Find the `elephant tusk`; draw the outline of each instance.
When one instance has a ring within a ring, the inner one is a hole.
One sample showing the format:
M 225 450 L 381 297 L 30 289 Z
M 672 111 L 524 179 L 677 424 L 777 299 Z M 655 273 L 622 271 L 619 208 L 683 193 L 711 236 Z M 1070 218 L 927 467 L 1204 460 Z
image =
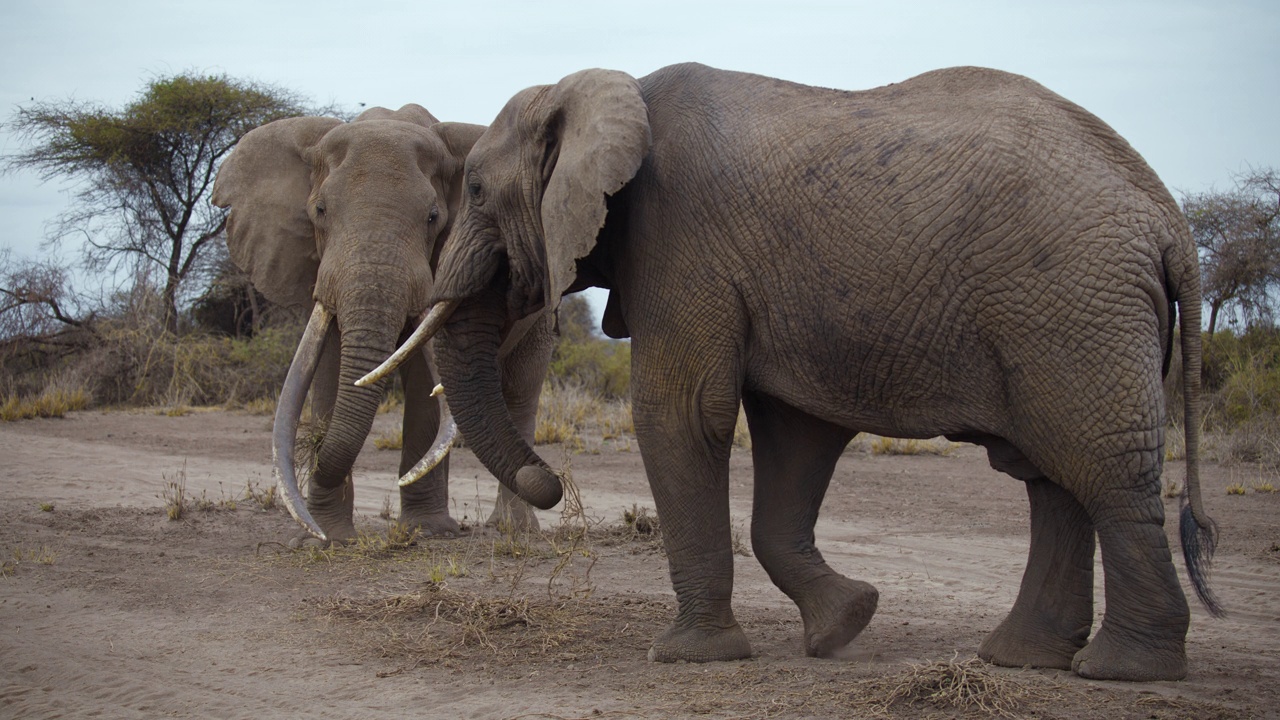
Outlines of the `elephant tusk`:
M 318 365 L 326 334 L 333 316 L 317 301 L 289 368 L 277 407 L 273 425 L 272 443 L 273 471 L 287 510 L 302 527 L 322 541 L 327 541 L 327 536 L 305 507 L 294 469 L 294 452 L 298 426 L 304 401 Z
M 457 426 L 451 414 L 442 418 L 441 429 L 433 446 L 415 466 L 399 479 L 398 486 L 404 487 L 414 483 L 426 475 L 432 470 L 447 456 L 456 440 L 457 432 Z
M 424 317 L 411 336 L 385 361 L 372 371 L 355 382 L 355 386 L 366 387 L 382 379 L 398 366 L 416 349 L 436 334 L 459 304 L 453 300 L 437 302 Z
M 447 456 L 456 440 L 458 428 L 444 394 L 443 384 L 438 384 L 432 389 L 431 397 L 437 398 L 440 410 L 440 421 L 437 436 L 432 446 L 419 462 L 399 479 L 398 486 L 404 487 L 418 481 L 436 467 Z M 433 377 L 439 378 L 434 359 L 428 350 L 424 345 L 423 354 Z

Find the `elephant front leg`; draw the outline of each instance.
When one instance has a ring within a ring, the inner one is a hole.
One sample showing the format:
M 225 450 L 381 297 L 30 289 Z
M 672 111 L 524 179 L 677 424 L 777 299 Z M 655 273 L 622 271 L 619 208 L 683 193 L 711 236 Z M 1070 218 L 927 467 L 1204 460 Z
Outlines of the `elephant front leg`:
M 440 415 L 438 404 L 430 395 L 436 381 L 420 354 L 415 354 L 401 367 L 401 377 L 405 395 L 402 454 L 399 469 L 400 476 L 409 471 L 432 446 L 439 426 Z M 417 530 L 421 535 L 452 537 L 462 534 L 460 526 L 449 513 L 449 459 L 447 455 L 433 470 L 413 484 L 400 488 L 400 510 L 399 523 L 408 530 Z
M 354 541 L 357 535 L 353 520 L 354 504 L 354 487 L 352 478 L 349 473 L 342 482 L 333 487 L 324 487 L 313 477 L 308 489 L 306 504 L 308 511 L 323 530 L 331 544 L 343 545 Z M 323 546 L 323 542 L 304 531 L 291 539 L 289 543 L 290 547 L 297 548 L 308 546 Z
M 981 644 L 977 655 L 985 661 L 1004 666 L 1070 669 L 1073 657 L 1087 642 L 1093 619 L 1093 586 L 1094 526 L 1083 506 L 1066 490 L 1044 477 L 1035 477 L 1025 481 L 1030 503 L 1031 535 L 1028 561 L 1015 605 L 1007 617 Z
M 673 625 L 655 640 L 647 657 L 654 662 L 700 662 L 734 660 L 750 657 L 752 648 L 732 612 L 733 560 L 728 490 L 728 459 L 737 406 L 736 397 L 716 414 L 697 413 L 700 398 L 683 397 L 667 383 L 665 389 L 676 392 L 669 403 L 653 397 L 651 391 L 636 389 L 636 433 L 662 527 L 663 542 L 667 552 L 672 582 L 678 601 L 678 613 Z
M 848 644 L 869 623 L 878 605 L 878 591 L 868 583 L 849 579 L 828 566 L 815 544 L 814 526 L 837 460 L 855 432 L 812 418 L 774 399 L 747 394 L 743 401 L 751 431 L 755 481 L 751 532 L 753 551 L 773 582 L 798 605 L 804 624 L 804 643 L 807 656 L 823 657 Z

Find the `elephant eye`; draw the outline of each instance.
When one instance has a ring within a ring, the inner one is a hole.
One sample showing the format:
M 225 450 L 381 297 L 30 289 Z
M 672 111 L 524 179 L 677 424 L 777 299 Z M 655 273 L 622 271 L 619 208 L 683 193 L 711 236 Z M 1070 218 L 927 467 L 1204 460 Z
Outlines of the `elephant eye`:
M 482 184 L 478 179 L 472 178 L 468 184 L 468 195 L 473 202 L 480 202 L 482 198 L 483 192 Z
M 434 223 L 438 220 L 439 214 L 438 206 L 433 206 L 430 211 L 428 217 L 428 223 Z
M 316 201 L 315 206 L 315 211 L 317 215 L 323 216 L 326 211 L 325 205 L 323 201 Z

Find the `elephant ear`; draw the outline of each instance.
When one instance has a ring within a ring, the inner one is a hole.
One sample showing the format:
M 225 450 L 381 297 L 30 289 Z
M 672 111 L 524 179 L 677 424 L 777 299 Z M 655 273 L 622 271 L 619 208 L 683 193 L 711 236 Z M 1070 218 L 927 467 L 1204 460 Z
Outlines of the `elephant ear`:
M 395 120 L 412 123 L 424 127 L 432 127 L 440 121 L 422 106 L 414 103 L 409 103 L 394 111 L 381 107 L 373 107 L 366 110 L 356 117 L 353 123 L 365 120 Z
M 568 75 L 544 95 L 544 143 L 543 177 L 545 184 L 541 208 L 547 266 L 546 305 L 553 311 L 558 305 L 562 294 L 572 285 L 577 275 L 576 262 L 590 253 L 607 216 L 606 200 L 634 177 L 652 144 L 647 108 L 636 79 L 619 71 L 592 69 Z
M 231 207 L 227 222 L 227 241 L 231 258 L 236 265 L 248 273 L 253 284 L 271 302 L 281 305 L 309 305 L 319 265 L 313 227 L 307 212 L 307 205 L 312 186 L 312 164 L 309 151 L 324 135 L 342 122 L 333 118 L 302 117 L 278 120 L 254 129 L 243 137 L 218 171 L 211 200 L 217 207 Z
M 461 202 L 462 189 L 464 185 L 465 160 L 471 149 L 479 138 L 486 130 L 486 126 L 466 123 L 450 122 L 442 122 L 433 126 L 432 130 L 440 137 L 453 161 L 452 167 L 446 168 L 445 177 L 442 178 L 446 185 L 446 201 L 451 221 L 456 215 Z

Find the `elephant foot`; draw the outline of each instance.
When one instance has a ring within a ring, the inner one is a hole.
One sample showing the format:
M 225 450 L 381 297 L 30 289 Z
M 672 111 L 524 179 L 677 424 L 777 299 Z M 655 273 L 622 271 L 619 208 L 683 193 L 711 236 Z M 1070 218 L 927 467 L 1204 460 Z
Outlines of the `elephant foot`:
M 486 521 L 484 526 L 495 528 L 504 533 L 513 534 L 535 532 L 540 529 L 540 524 L 532 506 L 520 498 L 504 486 L 500 486 L 496 500 L 494 510 Z
M 356 540 L 357 535 L 353 520 L 354 510 L 354 489 L 349 476 L 344 483 L 333 488 L 326 488 L 314 483 L 310 486 L 306 503 L 307 509 L 328 538 L 325 542 L 304 531 L 293 537 L 288 543 L 291 548 L 312 547 L 324 547 L 349 544 Z
M 402 509 L 398 522 L 402 527 L 411 532 L 416 529 L 421 537 L 457 537 L 464 534 L 459 524 L 447 512 L 441 513 L 429 513 L 407 509 Z
M 666 631 L 655 641 L 648 653 L 648 660 L 652 662 L 698 662 L 729 661 L 749 658 L 751 654 L 750 643 L 735 620 L 730 626 L 718 628 L 686 628 L 677 624 Z
M 878 592 L 875 587 L 865 582 L 857 581 L 838 575 L 821 577 L 819 591 L 799 595 L 797 599 L 804 625 L 804 641 L 806 655 L 812 657 L 827 657 L 853 640 L 867 625 L 875 613 L 878 603 Z
M 1186 676 L 1187 666 L 1184 642 L 1175 642 L 1176 647 L 1156 646 L 1139 638 L 1131 637 L 1123 641 L 1111 632 L 1105 621 L 1099 631 L 1089 643 L 1075 654 L 1071 669 L 1081 677 L 1100 680 L 1115 680 L 1143 682 L 1165 680 L 1180 680 Z
M 1009 667 L 1032 667 L 1071 670 L 1074 656 L 1086 645 L 1090 628 L 1088 624 L 1066 635 L 1053 632 L 1049 623 L 1029 621 L 1011 614 L 982 641 L 977 656 L 984 661 L 995 665 Z

